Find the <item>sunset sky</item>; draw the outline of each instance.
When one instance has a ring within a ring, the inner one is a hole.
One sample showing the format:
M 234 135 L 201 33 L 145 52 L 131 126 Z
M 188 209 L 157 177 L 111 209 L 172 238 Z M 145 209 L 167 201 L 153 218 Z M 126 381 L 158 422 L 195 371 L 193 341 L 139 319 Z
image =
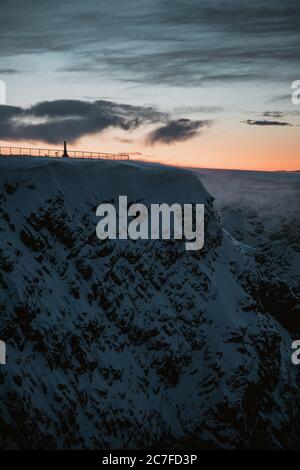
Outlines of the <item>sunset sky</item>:
M 298 0 L 257 0 L 241 2 L 237 0 L 127 0 L 96 1 L 0 0 L 0 35 L 1 43 L 0 76 L 7 86 L 7 105 L 0 106 L 0 145 L 60 147 L 66 138 L 70 148 L 109 152 L 140 152 L 143 159 L 188 166 L 273 170 L 300 170 L 300 105 L 291 104 L 292 82 L 300 79 L 300 4 Z

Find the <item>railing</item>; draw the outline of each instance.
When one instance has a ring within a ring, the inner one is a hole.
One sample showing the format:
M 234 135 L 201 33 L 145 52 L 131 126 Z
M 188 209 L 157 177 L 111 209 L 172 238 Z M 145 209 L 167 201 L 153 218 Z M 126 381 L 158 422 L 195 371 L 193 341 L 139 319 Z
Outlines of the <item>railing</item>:
M 42 157 L 62 157 L 63 151 L 58 149 L 44 149 L 36 148 L 14 147 L 6 147 L 0 146 L 0 155 L 5 156 L 19 156 Z M 89 158 L 111 160 L 129 160 L 129 154 L 123 153 L 114 154 L 112 153 L 93 152 L 72 150 L 68 151 L 68 157 L 73 158 Z

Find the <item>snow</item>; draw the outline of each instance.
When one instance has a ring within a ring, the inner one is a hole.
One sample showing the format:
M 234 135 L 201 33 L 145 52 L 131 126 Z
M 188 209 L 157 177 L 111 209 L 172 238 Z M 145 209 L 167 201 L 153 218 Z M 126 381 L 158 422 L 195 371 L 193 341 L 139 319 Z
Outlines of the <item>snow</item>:
M 234 237 L 268 255 L 268 260 L 271 270 L 283 279 L 299 293 L 300 289 L 300 213 L 299 205 L 300 193 L 300 172 L 264 172 L 233 170 L 214 170 L 198 169 L 193 171 L 200 179 L 209 192 L 214 196 L 216 208 L 220 211 L 223 223 L 228 230 Z
M 232 237 L 232 228 L 225 218 L 225 230 L 209 193 L 215 197 L 217 209 L 222 203 L 221 193 L 217 194 L 218 183 L 212 174 L 156 165 L 122 162 L 1 157 L 0 162 L 0 209 L 1 213 L 0 300 L 1 307 L 0 338 L 7 343 L 7 365 L 0 368 L 1 397 L 0 406 L 1 421 L 6 430 L 0 441 L 3 448 L 91 449 L 148 448 L 159 443 L 175 445 L 185 442 L 201 447 L 210 446 L 231 448 L 259 446 L 278 447 L 296 446 L 299 410 L 298 369 L 291 363 L 291 346 L 297 306 L 292 300 L 284 282 L 280 284 L 282 294 L 272 302 L 262 294 L 269 288 L 279 291 L 278 276 L 256 257 L 260 246 L 253 246 L 252 239 Z M 206 213 L 205 248 L 197 253 L 184 250 L 184 241 L 163 241 L 97 240 L 95 208 L 102 202 L 117 202 L 119 195 L 127 195 L 130 202 L 155 203 L 204 203 Z M 277 315 L 280 301 L 284 302 L 286 319 Z M 224 220 L 226 197 L 220 211 Z M 262 186 L 265 177 L 257 176 Z

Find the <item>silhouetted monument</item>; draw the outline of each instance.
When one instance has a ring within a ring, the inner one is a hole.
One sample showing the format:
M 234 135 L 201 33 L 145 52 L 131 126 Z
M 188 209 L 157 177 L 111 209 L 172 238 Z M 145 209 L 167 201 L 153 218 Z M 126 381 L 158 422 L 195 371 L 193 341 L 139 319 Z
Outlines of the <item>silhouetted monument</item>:
M 67 148 L 67 143 L 68 142 L 64 141 L 64 151 L 62 157 L 68 157 Z

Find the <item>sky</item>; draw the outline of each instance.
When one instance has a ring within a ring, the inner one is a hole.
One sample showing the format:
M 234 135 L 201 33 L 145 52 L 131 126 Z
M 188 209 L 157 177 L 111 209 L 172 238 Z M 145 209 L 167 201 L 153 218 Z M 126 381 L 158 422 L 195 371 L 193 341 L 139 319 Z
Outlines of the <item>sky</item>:
M 0 79 L 6 83 L 7 104 L 0 106 L 0 144 L 60 148 L 66 138 L 70 148 L 106 152 L 131 152 L 137 158 L 185 166 L 269 170 L 300 170 L 300 105 L 292 104 L 292 82 L 300 79 L 300 0 L 222 0 L 109 0 L 63 0 L 0 0 Z

